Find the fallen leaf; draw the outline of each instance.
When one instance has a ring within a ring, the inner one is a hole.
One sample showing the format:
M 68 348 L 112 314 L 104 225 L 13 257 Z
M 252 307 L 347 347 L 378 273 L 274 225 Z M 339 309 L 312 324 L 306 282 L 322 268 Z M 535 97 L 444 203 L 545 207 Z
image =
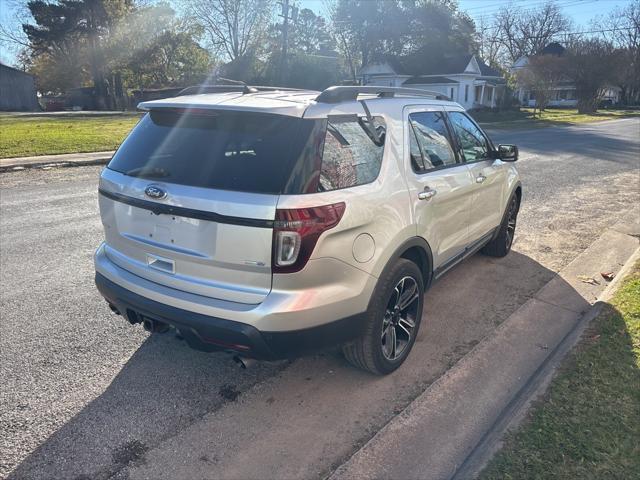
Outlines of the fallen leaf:
M 593 285 L 598 285 L 601 283 L 592 277 L 584 275 L 578 275 L 577 278 L 584 283 L 587 283 Z
M 601 272 L 601 276 L 606 280 L 608 281 L 612 281 L 614 279 L 615 275 L 613 272 L 605 272 L 607 273 Z

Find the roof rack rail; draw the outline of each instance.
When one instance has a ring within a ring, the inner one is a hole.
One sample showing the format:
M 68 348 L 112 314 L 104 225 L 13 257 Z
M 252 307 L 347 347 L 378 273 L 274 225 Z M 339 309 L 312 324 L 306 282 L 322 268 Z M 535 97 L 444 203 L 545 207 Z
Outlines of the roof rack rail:
M 185 88 L 178 93 L 177 96 L 192 95 L 198 94 L 215 93 L 238 92 L 244 94 L 271 91 L 284 91 L 301 92 L 306 90 L 293 88 L 266 86 L 253 86 L 239 83 L 237 84 L 207 84 L 190 86 Z
M 325 89 L 315 100 L 320 103 L 328 103 L 332 104 L 357 100 L 358 95 L 364 94 L 375 95 L 382 98 L 386 98 L 393 97 L 397 95 L 426 97 L 441 100 L 451 100 L 448 96 L 438 92 L 420 89 L 415 89 L 399 87 L 371 86 L 335 86 Z

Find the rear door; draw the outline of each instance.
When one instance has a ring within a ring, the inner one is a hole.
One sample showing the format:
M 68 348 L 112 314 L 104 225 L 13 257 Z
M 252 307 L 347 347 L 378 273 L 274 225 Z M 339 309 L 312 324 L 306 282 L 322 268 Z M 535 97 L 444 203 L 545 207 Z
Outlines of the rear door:
M 450 124 L 454 134 L 459 154 L 467 166 L 473 180 L 473 196 L 469 227 L 469 240 L 473 242 L 481 239 L 500 224 L 502 213 L 502 206 L 503 190 L 506 184 L 506 171 L 505 164 L 501 161 L 492 157 L 491 153 L 492 147 L 490 141 L 473 120 L 465 112 L 449 111 L 448 113 Z
M 271 290 L 271 264 L 273 225 L 278 198 L 305 149 L 306 141 L 315 127 L 313 122 L 291 117 L 243 113 L 152 111 L 140 123 L 122 145 L 101 176 L 99 201 L 106 239 L 106 254 L 115 264 L 145 279 L 190 293 L 247 304 L 260 303 Z
M 425 238 L 431 246 L 435 269 L 442 267 L 463 252 L 468 242 L 468 224 L 471 205 L 472 185 L 469 171 L 465 165 L 459 162 L 452 146 L 450 134 L 442 107 L 413 107 L 406 110 L 407 139 L 405 145 L 408 145 L 407 176 L 410 196 L 418 229 L 417 234 Z

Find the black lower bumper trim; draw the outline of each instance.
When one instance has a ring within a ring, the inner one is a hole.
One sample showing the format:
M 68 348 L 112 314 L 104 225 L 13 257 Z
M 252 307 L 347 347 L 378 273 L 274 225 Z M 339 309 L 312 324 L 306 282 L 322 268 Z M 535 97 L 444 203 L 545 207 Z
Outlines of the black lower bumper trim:
M 176 328 L 191 347 L 199 350 L 210 351 L 230 350 L 246 356 L 264 360 L 271 360 L 295 357 L 344 343 L 357 337 L 362 331 L 365 313 L 307 329 L 281 332 L 263 332 L 248 324 L 205 315 L 177 308 L 143 297 L 120 286 L 96 272 L 95 281 L 98 289 L 104 298 L 132 323 L 138 322 L 145 318 L 169 324 Z

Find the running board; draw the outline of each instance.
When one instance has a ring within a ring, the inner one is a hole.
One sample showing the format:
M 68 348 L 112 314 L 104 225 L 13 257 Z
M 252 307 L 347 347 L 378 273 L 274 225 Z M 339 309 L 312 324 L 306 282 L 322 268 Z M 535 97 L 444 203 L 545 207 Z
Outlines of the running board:
M 465 250 L 449 259 L 434 271 L 433 279 L 436 280 L 443 276 L 448 271 L 462 261 L 472 255 L 476 253 L 488 243 L 493 237 L 498 227 L 497 227 L 486 234 L 476 241 L 465 248 Z

